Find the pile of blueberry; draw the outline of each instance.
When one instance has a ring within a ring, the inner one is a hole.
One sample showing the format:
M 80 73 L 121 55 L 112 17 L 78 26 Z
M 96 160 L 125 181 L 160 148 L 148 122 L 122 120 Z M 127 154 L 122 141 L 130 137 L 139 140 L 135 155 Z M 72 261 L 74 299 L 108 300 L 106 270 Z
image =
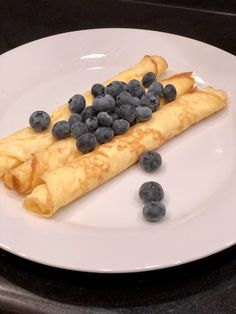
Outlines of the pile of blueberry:
M 149 221 L 154 222 L 161 220 L 165 216 L 166 212 L 165 205 L 161 201 L 164 196 L 164 192 L 162 186 L 158 183 L 154 181 L 150 181 L 142 184 L 139 190 L 139 195 L 141 199 L 145 204 L 143 208 L 143 215 L 145 219 Z M 162 163 L 162 159 L 159 153 L 155 152 L 147 152 L 142 155 L 140 159 L 140 164 L 142 168 L 146 171 L 150 173 L 156 171 L 160 167 Z
M 101 144 L 109 142 L 116 135 L 121 135 L 127 132 L 130 127 L 137 123 L 148 121 L 152 117 L 152 113 L 156 111 L 160 105 L 160 97 L 164 97 L 168 101 L 173 101 L 176 97 L 176 90 L 174 86 L 169 84 L 164 87 L 161 83 L 156 81 L 156 74 L 149 72 L 142 77 L 142 83 L 134 79 L 127 83 L 119 81 L 113 81 L 106 87 L 101 84 L 94 84 L 90 90 L 94 98 L 91 106 L 86 106 L 86 102 L 83 96 L 78 94 L 73 96 L 68 103 L 69 109 L 72 113 L 68 121 L 59 121 L 55 123 L 52 129 L 52 135 L 58 140 L 73 136 L 76 140 L 76 145 L 79 150 L 84 153 L 88 153 L 95 149 L 97 143 Z M 45 111 L 36 111 L 30 117 L 29 121 L 32 128 L 38 132 L 43 131 L 49 127 L 50 123 L 50 117 Z M 147 93 L 145 90 L 147 87 Z

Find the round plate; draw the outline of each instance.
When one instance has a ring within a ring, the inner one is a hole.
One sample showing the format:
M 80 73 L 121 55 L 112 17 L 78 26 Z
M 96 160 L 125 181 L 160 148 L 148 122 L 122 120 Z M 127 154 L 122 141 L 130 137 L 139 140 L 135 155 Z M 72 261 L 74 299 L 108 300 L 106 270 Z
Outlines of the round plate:
M 66 102 L 73 94 L 84 92 L 95 82 L 102 82 L 122 70 L 134 64 L 145 54 L 160 54 L 170 63 L 166 76 L 176 72 L 193 71 L 199 83 L 225 89 L 229 96 L 228 108 L 193 127 L 159 149 L 163 159 L 163 165 L 160 170 L 153 174 L 147 174 L 136 165 L 84 197 L 67 206 L 51 219 L 44 219 L 28 212 L 22 207 L 22 197 L 0 185 L 1 196 L 0 201 L 0 244 L 2 248 L 25 258 L 45 264 L 67 269 L 96 272 L 132 272 L 163 268 L 181 264 L 204 257 L 233 245 L 236 241 L 236 195 L 235 191 L 236 181 L 235 169 L 236 151 L 236 100 L 235 83 L 236 61 L 234 56 L 219 49 L 194 40 L 170 34 L 151 31 L 127 29 L 97 29 L 62 34 L 33 42 L 15 49 L 0 56 L 1 77 L 0 82 L 0 136 L 4 137 L 14 131 L 27 125 L 29 116 L 33 111 L 41 109 L 49 112 Z M 165 191 L 166 217 L 160 223 L 147 223 L 142 217 L 142 204 L 138 196 L 138 190 L 141 184 L 149 180 L 155 180 L 161 183 Z

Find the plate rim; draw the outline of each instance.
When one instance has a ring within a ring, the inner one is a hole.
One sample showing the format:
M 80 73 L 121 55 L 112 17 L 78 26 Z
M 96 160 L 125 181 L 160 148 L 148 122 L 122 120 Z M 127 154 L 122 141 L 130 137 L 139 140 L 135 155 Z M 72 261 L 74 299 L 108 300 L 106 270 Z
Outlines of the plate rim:
M 124 31 L 124 30 L 131 31 L 141 31 L 148 32 L 165 34 L 182 38 L 194 41 L 219 50 L 234 57 L 236 56 L 236 55 L 233 54 L 223 49 L 200 40 L 194 38 L 167 32 L 162 31 L 158 31 L 150 29 L 139 28 L 119 27 L 107 27 L 101 28 L 103 27 L 99 28 L 87 28 L 79 30 L 68 31 L 60 33 L 57 33 L 53 35 L 50 35 L 43 37 L 27 42 L 0 54 L 0 58 L 1 57 L 6 54 L 13 52 L 18 49 L 34 43 L 52 38 L 59 37 L 62 35 L 66 35 L 75 33 L 84 32 L 102 31 L 107 30 L 111 31 L 115 30 L 115 31 L 119 30 Z

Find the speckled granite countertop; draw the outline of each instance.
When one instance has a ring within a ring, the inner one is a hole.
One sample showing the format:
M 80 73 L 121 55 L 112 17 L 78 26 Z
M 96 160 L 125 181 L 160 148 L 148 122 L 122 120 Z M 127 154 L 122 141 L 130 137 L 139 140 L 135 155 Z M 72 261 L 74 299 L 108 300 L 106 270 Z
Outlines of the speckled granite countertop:
M 230 313 L 236 313 L 236 245 L 222 252 L 196 262 L 169 269 L 144 273 L 117 275 L 80 273 L 57 269 L 41 265 L 22 259 L 0 249 L 0 313 L 134 313 Z M 236 55 L 236 12 L 235 1 L 218 1 L 213 2 L 205 1 L 123 1 L 113 0 L 111 9 L 111 1 L 105 0 L 84 1 L 68 0 L 0 0 L 0 54 L 30 41 L 47 36 L 63 32 L 82 29 L 108 27 L 124 27 L 150 29 L 178 34 L 203 41 L 223 49 Z

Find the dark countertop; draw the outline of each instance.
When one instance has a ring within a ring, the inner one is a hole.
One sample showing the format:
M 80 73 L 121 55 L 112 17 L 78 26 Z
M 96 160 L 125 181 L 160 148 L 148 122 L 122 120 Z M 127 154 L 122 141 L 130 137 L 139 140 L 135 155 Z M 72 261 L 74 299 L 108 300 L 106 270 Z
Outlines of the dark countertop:
M 0 313 L 134 313 L 236 313 L 236 245 L 222 252 L 201 260 L 184 265 L 168 269 L 143 273 L 111 275 L 105 274 L 93 274 L 61 270 L 41 265 L 22 259 L 0 249 Z M 236 10 L 235 1 L 217 1 L 209 3 L 209 1 L 120 1 L 96 0 L 92 1 L 60 0 L 0 0 L 0 54 L 24 43 L 47 36 L 63 32 L 82 29 L 108 27 L 124 27 L 150 29 L 182 35 L 203 41 L 223 49 L 236 55 Z

